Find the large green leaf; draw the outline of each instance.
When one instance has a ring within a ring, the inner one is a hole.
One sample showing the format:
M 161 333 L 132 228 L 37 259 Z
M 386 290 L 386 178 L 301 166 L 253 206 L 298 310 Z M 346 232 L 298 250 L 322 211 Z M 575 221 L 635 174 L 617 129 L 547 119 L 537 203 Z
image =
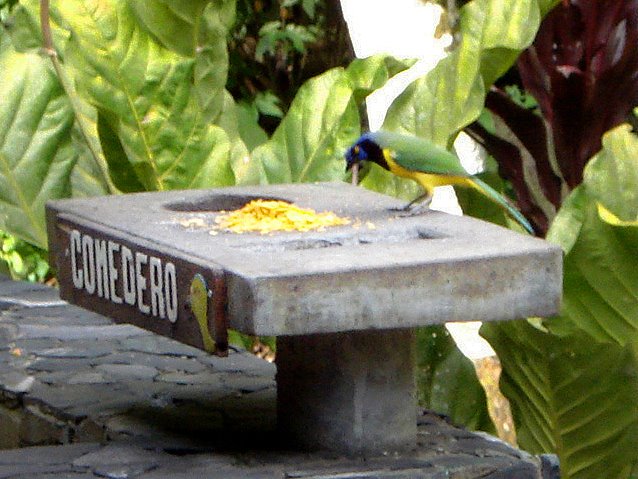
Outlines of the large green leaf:
M 11 37 L 14 48 L 20 52 L 36 52 L 43 47 L 42 31 L 40 23 L 40 0 L 21 0 L 11 12 L 11 16 L 6 25 L 7 30 Z M 65 29 L 54 23 L 51 26 L 53 41 L 56 46 L 64 45 L 70 33 Z
M 230 92 L 224 91 L 224 101 L 220 112 L 217 118 L 217 124 L 227 133 L 231 143 L 230 150 L 231 165 L 235 178 L 235 182 L 240 185 L 257 184 L 260 182 L 260 168 L 257 161 L 251 161 L 247 144 L 242 135 L 246 128 L 263 133 L 264 137 L 262 143 L 266 141 L 267 137 L 266 133 L 260 129 L 257 120 L 257 116 L 251 118 L 241 117 L 241 109 L 235 102 Z
M 34 53 L 16 53 L 6 37 L 0 32 L 0 83 L 2 90 L 0 101 L 0 228 L 44 249 L 47 243 L 44 219 L 44 204 L 49 199 L 69 196 L 71 191 L 69 177 L 78 157 L 71 144 L 71 131 L 74 119 L 72 109 L 46 59 Z
M 461 424 L 469 428 L 494 433 L 495 429 L 487 410 L 485 393 L 477 378 L 474 366 L 471 361 L 462 354 L 456 346 L 453 339 L 444 326 L 432 326 L 419 329 L 417 333 L 417 349 L 419 353 L 417 361 L 417 387 L 419 403 L 432 410 L 447 415 L 455 424 Z
M 59 59 L 52 59 L 58 78 L 65 92 L 73 110 L 75 118 L 75 123 L 72 136 L 73 142 L 79 157 L 71 176 L 72 196 L 87 196 L 114 193 L 118 192 L 110 177 L 107 163 L 102 150 L 97 131 L 97 113 L 93 107 L 77 95 L 72 77 L 73 72 L 63 66 Z M 39 53 L 43 45 L 42 32 L 40 22 L 40 9 L 39 0 L 22 0 L 12 12 L 8 28 L 15 50 L 22 52 Z M 53 46 L 59 57 L 63 51 L 70 34 L 67 28 L 50 21 L 53 37 Z M 58 12 L 54 4 L 52 10 Z
M 483 325 L 481 332 L 492 344 L 502 362 L 501 390 L 509 398 L 516 425 L 519 445 L 532 453 L 557 452 L 560 458 L 562 477 L 569 479 L 627 478 L 638 459 L 638 362 L 634 345 L 605 344 L 594 341 L 589 335 L 580 331 L 562 338 L 537 329 L 524 320 L 502 324 L 488 323 Z
M 461 41 L 458 47 L 427 74 L 412 83 L 398 96 L 389 109 L 383 125 L 384 129 L 414 134 L 429 139 L 448 148 L 460 130 L 479 117 L 483 107 L 486 92 L 494 81 L 511 67 L 519 53 L 532 42 L 540 23 L 541 18 L 558 0 L 523 0 L 514 2 L 507 0 L 475 0 L 466 4 L 460 11 L 460 25 Z M 412 199 L 418 195 L 420 190 L 411 180 L 399 179 L 384 171 L 376 171 L 373 179 L 362 183 L 371 189 Z
M 271 183 L 330 181 L 343 179 L 345 175 L 344 153 L 360 134 L 360 120 L 357 99 L 361 99 L 372 90 L 380 87 L 397 69 L 382 56 L 374 56 L 366 59 L 356 60 L 346 69 L 334 68 L 306 82 L 299 90 L 289 110 L 270 140 L 256 148 L 252 154 L 253 160 L 258 162 L 262 169 L 261 181 Z
M 144 27 L 164 46 L 183 56 L 195 59 L 194 76 L 195 92 L 207 119 L 214 119 L 221 112 L 224 101 L 224 88 L 226 83 L 228 68 L 228 55 L 226 43 L 228 31 L 233 24 L 235 16 L 235 0 L 217 0 L 213 2 L 206 0 L 193 0 L 186 2 L 176 2 L 169 0 L 134 0 L 131 4 L 133 11 Z
M 548 324 L 557 333 L 574 327 L 581 328 L 600 341 L 611 341 L 621 344 L 638 337 L 638 270 L 635 265 L 638 254 L 638 159 L 635 154 L 638 149 L 638 137 L 631 133 L 629 125 L 621 125 L 603 136 L 603 149 L 586 167 L 582 184 L 572 192 L 558 214 L 548 233 L 548 240 L 560 243 L 566 253 L 564 268 L 564 301 L 563 314 L 569 321 L 556 321 Z
M 389 110 L 384 123 L 386 129 L 411 133 L 430 139 L 446 147 L 461 128 L 478 118 L 484 103 L 485 93 L 491 84 L 513 64 L 518 54 L 531 43 L 539 26 L 541 17 L 557 0 L 475 0 L 466 4 L 460 11 L 460 30 L 462 38 L 459 47 L 436 66 L 431 72 L 412 83 L 395 101 Z
M 138 182 L 148 190 L 156 190 L 226 185 L 234 181 L 229 159 L 230 143 L 224 131 L 208 122 L 195 94 L 193 84 L 195 60 L 184 57 L 158 44 L 150 34 L 137 23 L 128 2 L 121 0 L 71 0 L 58 4 L 57 22 L 68 27 L 72 33 L 65 52 L 65 64 L 73 69 L 78 93 L 96 107 L 117 135 Z M 108 158 L 110 168 L 117 163 Z
M 536 329 L 527 323 L 485 325 L 482 330 L 500 357 L 505 373 L 502 380 L 503 391 L 509 398 L 515 413 L 520 446 L 533 452 L 556 451 L 560 457 L 564 476 L 568 478 L 629 477 L 631 469 L 638 461 L 638 361 L 636 354 L 638 339 L 638 161 L 635 154 L 638 148 L 638 139 L 626 124 L 607 133 L 603 138 L 603 149 L 587 166 L 582 184 L 572 192 L 563 205 L 549 231 L 548 239 L 561 245 L 566 253 L 564 261 L 564 298 L 561 316 L 544 322 L 547 330 Z
M 86 197 L 118 193 L 119 191 L 111 180 L 105 158 L 97 134 L 96 124 L 85 119 L 83 131 L 76 114 L 76 121 L 71 136 L 75 150 L 78 154 L 78 160 L 71 174 L 71 197 Z M 87 141 L 87 132 L 90 137 Z
M 299 90 L 287 114 L 269 141 L 255 149 L 251 156 L 263 166 L 266 183 L 278 183 L 328 181 L 339 179 L 344 176 L 345 165 L 342 156 L 344 150 L 359 136 L 359 113 L 353 98 L 353 91 L 342 68 L 335 68 L 305 83 Z

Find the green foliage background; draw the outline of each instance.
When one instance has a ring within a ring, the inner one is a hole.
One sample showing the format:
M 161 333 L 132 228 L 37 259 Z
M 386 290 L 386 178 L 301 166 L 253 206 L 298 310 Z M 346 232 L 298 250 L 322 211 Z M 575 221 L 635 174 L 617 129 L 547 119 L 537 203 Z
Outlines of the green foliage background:
M 164 0 L 66 0 L 51 4 L 54 59 L 43 55 L 38 2 L 34 0 L 0 1 L 0 86 L 0 229 L 45 250 L 44 205 L 48 199 L 182 188 L 200 188 L 247 184 L 345 180 L 342 154 L 359 135 L 365 120 L 360 114 L 365 97 L 411 63 L 380 56 L 351 61 L 345 53 L 307 81 L 303 75 L 285 77 L 295 94 L 285 98 L 267 75 L 279 75 L 278 61 L 303 64 L 313 44 L 330 28 L 324 4 L 317 1 L 285 1 L 283 7 L 302 16 L 299 23 L 237 4 L 234 0 L 175 2 Z M 551 226 L 548 239 L 561 245 L 565 252 L 564 306 L 561 316 L 548 321 L 530 320 L 485 326 L 482 332 L 496 348 L 504 368 L 502 387 L 512 403 L 521 446 L 533 452 L 558 452 L 565 477 L 630 477 L 638 456 L 638 365 L 636 361 L 638 318 L 638 282 L 636 276 L 638 209 L 638 140 L 625 125 L 607 134 L 602 150 L 588 166 L 584 183 L 570 194 Z M 471 0 L 460 11 L 458 45 L 430 73 L 414 82 L 392 103 L 383 128 L 416 134 L 449 148 L 459 131 L 481 115 L 486 94 L 492 83 L 509 69 L 521 51 L 531 44 L 543 16 L 556 4 L 556 0 Z M 494 430 L 485 410 L 485 399 L 470 362 L 464 359 L 441 327 L 419 332 L 419 398 L 427 405 L 471 427 Z M 396 196 L 413 197 L 417 187 L 373 167 L 363 179 L 363 186 Z M 464 196 L 465 211 L 506 224 L 507 219 Z M 241 83 L 241 72 L 253 68 L 265 79 L 257 85 Z M 19 246 L 3 238 L 6 258 Z M 237 45 L 250 53 L 238 59 Z M 250 66 L 247 57 L 259 60 Z

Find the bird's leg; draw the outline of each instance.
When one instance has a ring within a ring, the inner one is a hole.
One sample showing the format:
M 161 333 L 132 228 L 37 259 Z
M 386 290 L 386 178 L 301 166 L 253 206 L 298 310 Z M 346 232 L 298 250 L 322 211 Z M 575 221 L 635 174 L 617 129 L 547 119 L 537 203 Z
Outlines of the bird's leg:
M 404 211 L 410 211 L 415 204 L 419 203 L 419 209 L 423 208 L 427 209 L 431 203 L 433 198 L 432 194 L 426 191 L 404 206 L 401 210 Z
M 399 208 L 392 208 L 393 211 L 397 211 L 402 213 L 406 213 L 409 215 L 414 215 L 419 214 L 425 210 L 428 209 L 433 197 L 429 192 L 425 192 L 417 197 L 413 200 L 408 203 L 404 206 Z M 419 206 L 415 208 L 412 207 L 416 204 Z

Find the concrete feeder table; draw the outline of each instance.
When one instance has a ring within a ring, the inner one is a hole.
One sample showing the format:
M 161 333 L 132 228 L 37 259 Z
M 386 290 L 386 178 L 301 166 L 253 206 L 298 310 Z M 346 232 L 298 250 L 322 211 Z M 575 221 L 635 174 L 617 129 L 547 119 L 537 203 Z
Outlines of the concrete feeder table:
M 305 448 L 328 449 L 350 454 L 373 454 L 414 448 L 417 433 L 416 412 L 414 327 L 454 321 L 474 320 L 493 321 L 557 314 L 559 307 L 562 278 L 561 249 L 546 242 L 470 218 L 431 211 L 406 217 L 391 209 L 404 205 L 401 201 L 345 184 L 333 183 L 247 187 L 137 194 L 51 202 L 47 210 L 50 245 L 60 280 L 60 296 L 67 301 L 197 347 L 203 348 L 202 331 L 189 306 L 189 289 L 194 277 L 200 274 L 209 289 L 210 305 L 224 304 L 229 327 L 247 334 L 277 336 L 278 421 L 282 433 L 291 443 Z M 210 232 L 219 211 L 239 208 L 255 197 L 281 199 L 318 211 L 328 210 L 351 219 L 351 224 L 314 232 L 254 233 Z M 219 307 L 208 307 L 209 331 L 219 330 Z

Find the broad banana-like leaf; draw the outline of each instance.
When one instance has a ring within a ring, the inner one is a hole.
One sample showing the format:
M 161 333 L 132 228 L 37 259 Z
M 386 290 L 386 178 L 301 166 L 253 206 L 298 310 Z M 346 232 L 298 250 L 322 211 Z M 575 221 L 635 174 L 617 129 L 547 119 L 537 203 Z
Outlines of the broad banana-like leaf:
M 79 125 L 79 121 L 76 115 L 76 120 L 71 135 L 73 145 L 78 155 L 78 159 L 71 173 L 71 197 L 86 197 L 111 194 L 120 192 L 111 180 L 108 171 L 108 167 L 97 134 L 96 125 L 92 122 L 86 121 L 84 131 Z M 92 136 L 87 142 L 87 133 Z M 92 143 L 93 149 L 92 149 L 88 142 Z M 85 105 L 90 108 L 90 105 Z
M 522 0 L 514 2 L 507 0 L 475 0 L 466 4 L 460 11 L 460 28 L 461 40 L 457 49 L 444 59 L 429 73 L 412 83 L 395 101 L 389 110 L 384 123 L 384 128 L 418 135 L 430 139 L 443 146 L 448 146 L 460 129 L 478 118 L 484 103 L 485 94 L 491 84 L 511 67 L 519 53 L 532 42 L 540 23 L 541 18 L 557 0 Z
M 564 268 L 564 315 L 571 320 L 567 323 L 561 321 L 548 323 L 557 332 L 571 326 L 583 329 L 599 341 L 623 344 L 638 337 L 638 272 L 636 265 L 638 254 L 638 168 L 638 161 L 634 153 L 638 150 L 638 139 L 626 124 L 609 131 L 602 139 L 603 149 L 586 167 L 582 184 L 574 190 L 559 212 L 555 222 L 549 230 L 548 240 L 560 243 L 566 253 Z
M 66 66 L 72 69 L 78 93 L 96 108 L 117 136 L 139 183 L 147 190 L 157 190 L 228 185 L 235 182 L 229 160 L 230 144 L 226 133 L 220 128 L 208 122 L 194 92 L 193 80 L 195 60 L 184 57 L 159 45 L 149 33 L 138 24 L 128 2 L 121 0 L 72 0 L 58 4 L 57 22 L 68 27 L 71 33 L 64 57 Z M 113 158 L 107 158 L 110 169 L 117 165 Z
M 252 153 L 253 161 L 258 161 L 262 169 L 261 182 L 274 183 L 324 181 L 342 180 L 345 176 L 345 163 L 343 156 L 347 148 L 356 140 L 360 133 L 360 119 L 356 97 L 363 97 L 372 90 L 380 87 L 395 69 L 389 68 L 384 56 L 376 56 L 365 59 L 355 60 L 347 69 L 334 68 L 306 82 L 299 90 L 289 110 L 270 140 L 256 148 Z
M 357 137 L 359 133 L 359 116 L 356 104 L 353 100 L 353 90 L 345 77 L 343 68 L 335 68 L 306 82 L 299 90 L 288 112 L 269 141 L 255 149 L 252 154 L 253 160 L 261 163 L 265 177 L 261 179 L 268 183 L 281 183 L 340 180 L 344 175 L 345 165 L 342 154 Z
M 73 110 L 75 118 L 72 137 L 73 143 L 79 156 L 75 167 L 71 175 L 72 196 L 90 196 L 113 193 L 119 193 L 110 178 L 108 167 L 98 136 L 97 127 L 97 113 L 93 107 L 76 94 L 71 72 L 58 61 L 58 68 L 56 72 Z M 40 22 L 40 9 L 39 0 L 22 0 L 12 11 L 8 29 L 15 49 L 21 52 L 39 53 L 43 46 L 42 32 Z M 70 32 L 62 26 L 50 21 L 53 39 L 53 47 L 60 58 L 68 39 Z M 57 13 L 56 5 L 52 5 L 52 10 Z
M 417 349 L 419 353 L 417 360 L 417 389 L 419 404 L 438 413 L 447 415 L 456 424 L 462 424 L 471 429 L 494 433 L 495 429 L 487 409 L 485 393 L 477 378 L 474 366 L 471 361 L 460 352 L 446 328 L 442 326 L 430 326 L 417 330 Z
M 68 197 L 71 192 L 69 177 L 78 157 L 71 143 L 71 131 L 74 119 L 71 107 L 46 58 L 33 53 L 19 53 L 14 50 L 6 35 L 0 32 L 0 83 L 3 92 L 0 101 L 0 228 L 42 248 L 46 248 L 47 242 L 44 218 L 44 204 L 49 199 Z
M 246 101 L 241 101 L 236 104 L 237 127 L 239 134 L 249 151 L 251 151 L 268 140 L 268 136 L 265 130 L 258 124 L 259 112 L 255 105 Z
M 228 66 L 228 56 L 226 39 L 235 19 L 235 0 L 217 0 L 213 2 L 206 0 L 193 0 L 186 2 L 176 2 L 169 0 L 136 0 L 130 3 L 136 16 L 150 34 L 162 45 L 183 56 L 195 59 L 194 76 L 195 91 L 206 118 L 210 120 L 216 118 L 220 114 L 224 101 L 224 90 L 227 78 Z
M 495 349 L 503 366 L 500 388 L 509 400 L 516 425 L 518 445 L 533 453 L 554 452 L 559 455 L 561 466 L 561 477 L 568 479 L 628 478 L 638 458 L 638 401 L 638 365 L 635 344 L 600 343 L 581 330 L 563 338 L 541 330 L 524 320 L 499 324 L 486 322 L 480 331 Z
M 22 0 L 12 9 L 10 19 L 7 21 L 6 28 L 11 38 L 15 50 L 19 52 L 26 52 L 30 51 L 35 53 L 43 47 L 42 29 L 40 23 L 40 0 Z M 56 46 L 62 46 L 68 38 L 70 32 L 54 23 L 51 26 L 53 41 Z M 50 7 L 55 8 L 55 4 Z
M 227 134 L 231 143 L 230 156 L 231 165 L 235 178 L 235 183 L 239 185 L 259 184 L 260 176 L 260 169 L 258 161 L 251 161 L 248 148 L 241 134 L 243 127 L 252 128 L 262 132 L 266 142 L 267 136 L 259 127 L 256 116 L 252 118 L 241 118 L 240 115 L 241 110 L 235 102 L 232 96 L 228 91 L 224 91 L 224 101 L 216 122 Z
M 627 125 L 621 125 L 603 136 L 603 149 L 586 167 L 583 183 L 572 192 L 561 208 L 548 233 L 548 239 L 561 245 L 566 253 L 564 261 L 564 298 L 561 316 L 544 322 L 545 330 L 534 328 L 528 322 L 485 325 L 482 331 L 499 355 L 505 372 L 502 381 L 503 391 L 510 400 L 514 411 L 520 446 L 533 452 L 555 451 L 560 455 L 563 477 L 590 479 L 604 477 L 627 478 L 638 459 L 638 360 L 636 348 L 638 341 L 638 164 L 635 154 L 638 148 L 638 139 Z
M 429 139 L 445 147 L 451 147 L 452 142 L 461 129 L 478 118 L 483 108 L 486 93 L 493 82 L 510 68 L 521 51 L 532 43 L 541 19 L 558 0 L 523 0 L 514 2 L 507 0 L 476 0 L 466 4 L 460 11 L 460 44 L 450 55 L 439 62 L 429 73 L 413 82 L 395 100 L 389 109 L 383 125 L 384 129 L 413 134 Z M 379 183 L 387 182 L 391 187 L 388 193 L 397 192 L 415 198 L 419 191 L 410 180 L 399 179 L 382 170 L 375 174 L 380 177 Z

